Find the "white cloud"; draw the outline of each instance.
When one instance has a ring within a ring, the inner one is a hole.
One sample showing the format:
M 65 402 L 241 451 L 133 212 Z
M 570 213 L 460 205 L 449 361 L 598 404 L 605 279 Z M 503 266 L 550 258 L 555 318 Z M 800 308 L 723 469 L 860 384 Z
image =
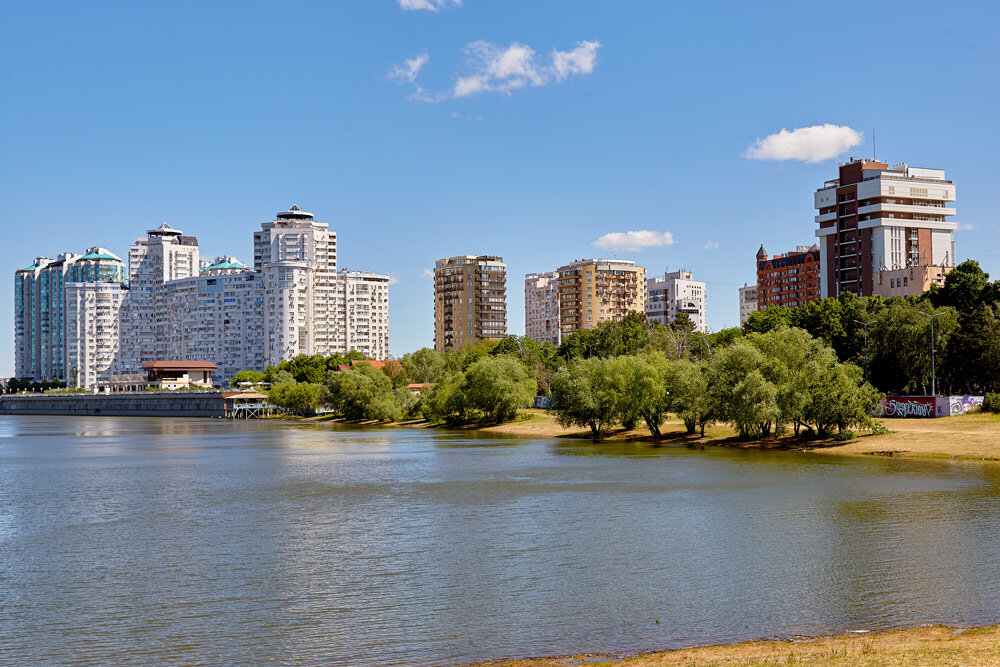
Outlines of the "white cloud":
M 400 83 L 414 84 L 414 91 L 408 99 L 425 102 L 437 102 L 489 92 L 508 94 L 525 87 L 538 87 L 563 81 L 572 76 L 586 76 L 592 73 L 597 63 L 597 53 L 601 46 L 599 41 L 581 41 L 570 51 L 553 49 L 548 57 L 542 57 L 530 46 L 515 42 L 505 47 L 480 40 L 468 44 L 465 48 L 466 63 L 469 73 L 457 76 L 450 90 L 436 93 L 426 91 L 416 80 L 430 58 L 426 52 L 393 66 L 388 78 Z M 426 2 L 430 0 L 411 0 L 415 2 Z
M 648 248 L 674 244 L 675 242 L 670 232 L 660 232 L 645 230 L 638 231 L 616 232 L 605 234 L 591 244 L 597 248 L 611 250 L 634 251 L 638 252 Z
M 389 78 L 400 83 L 414 83 L 420 71 L 429 60 L 429 55 L 426 53 L 422 53 L 410 59 L 406 59 L 402 65 L 398 64 L 393 65 L 392 69 L 389 74 Z
M 426 10 L 436 12 L 446 5 L 452 4 L 458 6 L 462 6 L 462 0 L 398 0 L 399 6 L 405 10 Z
M 461 76 L 455 82 L 452 92 L 455 99 L 485 92 L 508 94 L 515 90 L 529 86 L 536 87 L 562 81 L 571 75 L 585 76 L 592 72 L 596 64 L 597 52 L 601 45 L 598 41 L 581 41 L 572 51 L 561 51 L 553 49 L 549 59 L 540 59 L 532 47 L 515 42 L 504 48 L 481 40 L 467 45 L 466 50 L 467 59 L 473 70 L 472 74 Z
M 424 269 L 420 275 L 424 278 L 434 279 L 434 271 L 431 269 Z
M 561 81 L 572 74 L 583 75 L 589 75 L 593 70 L 596 64 L 597 51 L 601 45 L 599 41 L 581 41 L 575 49 L 565 52 L 552 49 L 552 68 L 556 81 Z
M 960 231 L 970 231 L 975 229 L 975 225 L 972 223 L 968 223 L 958 222 L 956 228 Z
M 388 284 L 391 285 L 395 285 L 400 283 L 400 279 L 394 274 L 390 274 L 389 276 L 389 280 Z
M 833 158 L 862 143 L 862 133 L 847 126 L 839 126 L 831 124 L 825 124 L 791 130 L 783 129 L 779 132 L 757 140 L 746 150 L 745 157 L 749 159 L 768 160 L 797 160 L 813 163 Z
M 719 242 L 710 240 L 705 243 L 704 250 L 715 250 L 719 248 Z

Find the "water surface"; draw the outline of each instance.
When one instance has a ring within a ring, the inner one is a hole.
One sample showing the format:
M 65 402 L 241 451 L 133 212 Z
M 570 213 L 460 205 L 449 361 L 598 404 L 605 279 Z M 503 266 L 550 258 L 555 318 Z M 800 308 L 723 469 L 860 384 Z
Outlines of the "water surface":
M 489 438 L 430 431 L 140 418 L 0 417 L 0 663 L 450 664 L 515 656 L 652 649 L 770 637 L 931 623 L 976 624 L 1000 621 L 1000 470 L 983 465 L 619 444 Z

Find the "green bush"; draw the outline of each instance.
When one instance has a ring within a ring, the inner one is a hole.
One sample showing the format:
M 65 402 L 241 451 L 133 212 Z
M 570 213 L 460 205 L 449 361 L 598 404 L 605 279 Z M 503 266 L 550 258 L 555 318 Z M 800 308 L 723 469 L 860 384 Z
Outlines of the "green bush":
M 983 403 L 981 408 L 983 412 L 1000 413 L 1000 393 L 996 392 L 990 392 L 985 395 Z

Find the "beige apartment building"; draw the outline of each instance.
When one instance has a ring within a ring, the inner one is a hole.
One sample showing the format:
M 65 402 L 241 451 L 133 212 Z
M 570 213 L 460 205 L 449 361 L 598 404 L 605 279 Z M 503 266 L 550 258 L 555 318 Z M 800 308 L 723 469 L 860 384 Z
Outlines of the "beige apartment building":
M 874 277 L 873 294 L 884 298 L 918 296 L 930 289 L 931 285 L 937 285 L 943 287 L 946 276 L 953 267 L 947 266 L 929 266 L 925 264 L 917 264 L 894 270 L 883 270 L 876 273 Z
M 630 312 L 645 313 L 646 278 L 644 268 L 629 260 L 595 259 L 585 259 L 575 261 L 558 269 L 557 286 L 559 297 L 560 330 L 562 339 L 578 329 L 595 327 L 599 322 L 621 320 Z
M 439 352 L 457 349 L 483 339 L 503 339 L 506 335 L 506 266 L 502 257 L 485 255 L 476 256 L 466 255 L 436 260 L 435 266 L 435 349 Z

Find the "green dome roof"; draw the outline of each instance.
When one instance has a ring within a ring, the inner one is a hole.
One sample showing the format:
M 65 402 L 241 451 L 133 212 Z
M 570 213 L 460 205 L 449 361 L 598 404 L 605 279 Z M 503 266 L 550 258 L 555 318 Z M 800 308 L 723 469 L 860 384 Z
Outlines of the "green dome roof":
M 206 267 L 201 271 L 204 272 L 214 270 L 239 269 L 247 269 L 247 266 L 237 260 L 225 260 Z
M 112 260 L 122 262 L 121 258 L 108 251 L 101 252 L 91 252 L 79 258 L 81 260 Z

